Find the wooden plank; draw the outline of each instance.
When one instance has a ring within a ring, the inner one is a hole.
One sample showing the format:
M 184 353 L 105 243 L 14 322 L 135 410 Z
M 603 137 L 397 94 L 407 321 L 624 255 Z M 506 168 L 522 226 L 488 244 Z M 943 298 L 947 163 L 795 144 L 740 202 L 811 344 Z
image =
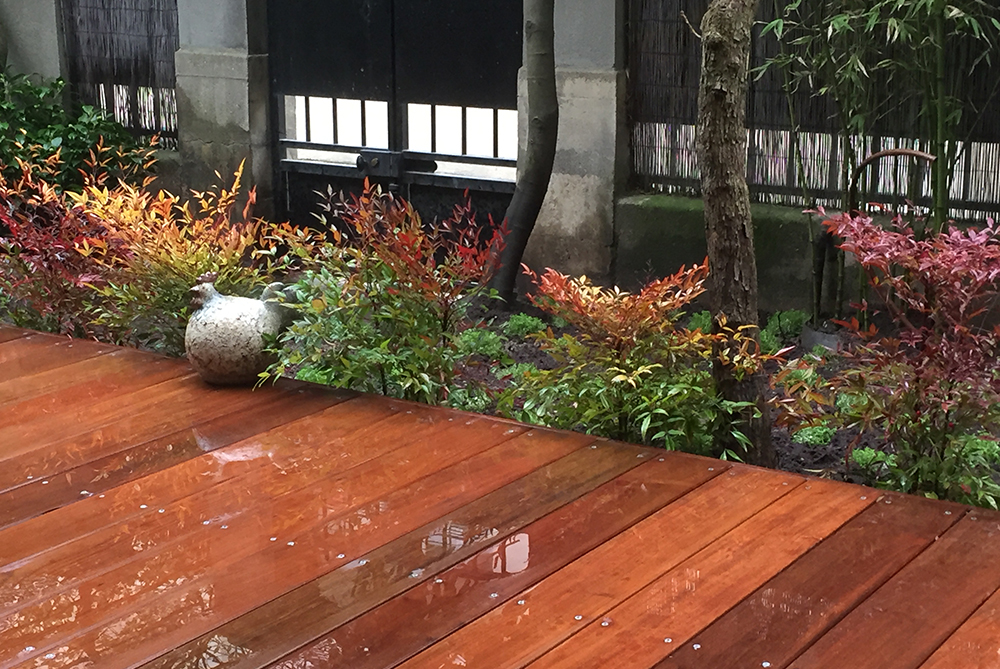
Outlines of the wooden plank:
M 26 336 L 31 333 L 31 331 L 0 323 L 0 343 L 2 343 Z
M 306 392 L 288 390 L 271 394 L 264 404 L 225 415 L 103 458 L 0 493 L 0 529 L 35 517 L 47 512 L 80 500 L 82 492 L 91 495 L 104 493 L 118 486 L 216 450 L 327 408 L 352 397 L 346 393 L 316 391 Z
M 407 667 L 459 666 L 500 668 L 520 667 L 557 645 L 639 590 L 804 482 L 800 477 L 743 467 L 736 467 L 693 491 L 574 562 L 502 606 L 466 626 L 400 666 Z M 518 604 L 522 599 L 530 604 Z
M 0 383 L 61 367 L 114 350 L 114 348 L 57 336 L 34 333 L 22 337 L 16 338 L 0 345 Z
M 399 664 L 551 574 L 723 471 L 717 462 L 672 453 L 624 474 L 581 498 L 443 572 L 436 579 L 416 587 L 330 633 L 271 666 L 280 669 L 317 665 L 336 652 L 339 664 L 356 669 L 381 669 Z
M 471 419 L 440 432 L 441 439 L 430 443 L 416 443 L 396 450 L 389 444 L 387 454 L 340 473 L 333 449 L 323 453 L 334 464 L 312 468 L 316 473 L 333 474 L 314 482 L 273 467 L 260 468 L 250 481 L 234 480 L 176 504 L 150 510 L 130 526 L 109 528 L 45 554 L 25 565 L 17 565 L 0 578 L 0 606 L 4 607 L 6 621 L 15 619 L 22 623 L 0 642 L 0 655 L 11 648 L 8 643 L 43 648 L 57 638 L 71 636 L 150 599 L 180 599 L 197 587 L 193 582 L 208 580 L 214 590 L 231 577 L 230 566 L 239 574 L 273 564 L 272 542 L 294 541 L 328 527 L 340 515 L 376 501 L 381 496 L 523 432 L 524 428 L 505 429 L 483 420 Z M 88 592 L 89 608 L 76 612 L 78 592 Z M 361 445 L 346 436 L 343 444 L 348 451 L 361 450 Z M 297 578 L 300 573 L 287 561 L 285 578 Z M 240 593 L 245 597 L 257 598 L 259 590 Z M 128 597 L 121 597 L 122 583 L 128 583 Z M 327 555 L 317 565 L 310 563 L 314 569 L 325 566 Z M 245 557 L 250 563 L 238 567 Z M 306 581 L 319 574 L 308 573 Z
M 818 638 L 935 540 L 966 513 L 964 507 L 898 494 L 887 494 L 877 503 L 864 511 L 706 629 L 696 635 L 656 667 L 660 669 L 679 669 L 691 667 L 767 667 L 783 669 Z M 952 667 L 972 666 L 959 663 Z
M 231 459 L 257 461 L 260 466 L 167 505 L 156 499 L 148 499 L 128 523 L 110 525 L 8 566 L 0 577 L 0 605 L 9 614 L 49 599 L 57 600 L 62 592 L 116 570 L 125 573 L 148 571 L 151 561 L 167 562 L 178 552 L 184 552 L 187 543 L 213 532 L 212 521 L 217 520 L 235 528 L 216 542 L 228 541 L 238 535 L 236 517 L 247 516 L 253 519 L 260 505 L 264 514 L 276 513 L 279 504 L 309 503 L 327 478 L 347 474 L 355 478 L 372 470 L 360 470 L 395 447 L 390 443 L 376 451 L 369 449 L 372 457 L 305 459 L 302 466 L 273 466 L 272 455 L 256 442 L 222 449 L 214 455 L 224 463 Z M 337 412 L 328 425 L 335 436 L 347 440 L 359 430 L 390 415 L 385 402 L 349 403 L 351 409 Z M 250 546 L 246 543 L 222 555 L 223 559 L 235 559 Z M 270 527 L 272 519 L 267 518 L 250 531 L 260 533 Z M 201 556 L 193 556 L 197 563 L 192 568 L 204 569 Z M 352 452 L 362 453 L 364 449 L 359 445 Z M 146 577 L 147 584 L 154 582 L 152 577 Z
M 667 655 L 671 649 L 685 642 L 858 513 L 874 502 L 875 493 L 854 486 L 812 479 L 726 534 L 702 551 L 672 569 L 622 604 L 607 611 L 601 619 L 591 622 L 576 635 L 532 665 L 533 669 L 545 667 L 605 667 L 615 663 L 630 667 L 649 667 Z
M 264 389 L 252 392 L 239 388 L 211 388 L 193 375 L 167 381 L 122 397 L 104 401 L 80 410 L 29 423 L 0 429 L 0 444 L 11 444 L 0 455 L 0 490 L 14 487 L 34 478 L 38 478 L 113 454 L 149 440 L 161 437 L 189 426 L 243 407 L 249 407 L 263 403 L 270 391 Z
M 0 531 L 0 565 L 19 562 L 105 528 L 132 524 L 152 508 L 164 507 L 235 478 L 258 476 L 259 468 L 270 467 L 291 476 L 293 483 L 285 483 L 286 490 L 305 477 L 349 469 L 416 440 L 451 423 L 457 412 L 414 408 L 408 403 L 372 396 L 362 396 L 331 408 L 146 477 L 128 485 L 86 498 L 75 504 Z M 350 434 L 357 442 L 351 450 L 344 449 L 344 438 Z M 330 457 L 330 449 L 339 449 L 338 457 Z
M 439 467 L 455 464 L 455 458 L 440 457 L 445 453 L 482 450 L 481 444 L 498 443 L 516 436 L 521 430 L 481 420 L 470 420 L 470 426 L 454 426 L 452 434 L 426 440 L 420 455 L 407 454 L 378 476 L 359 472 L 349 490 L 341 491 L 347 479 L 334 479 L 325 494 L 313 495 L 313 501 L 290 500 L 288 495 L 265 507 L 263 517 L 246 514 L 227 520 L 228 530 L 215 526 L 213 536 L 197 543 L 187 542 L 177 556 L 177 570 L 143 570 L 142 592 L 112 601 L 116 584 L 133 580 L 109 579 L 96 609 L 81 610 L 74 620 L 61 624 L 65 617 L 46 614 L 46 630 L 28 624 L 29 632 L 11 641 L 0 639 L 0 656 L 9 648 L 33 646 L 31 666 L 49 666 L 45 654 L 58 647 L 62 664 L 83 652 L 100 667 L 129 666 L 155 657 L 166 647 L 183 643 L 357 557 L 364 547 L 347 530 L 379 520 L 383 531 L 404 533 L 427 521 L 423 500 L 436 495 L 452 508 L 465 492 L 470 500 L 482 494 L 479 478 L 466 478 Z M 534 452 L 544 447 L 536 438 L 524 438 L 512 462 L 534 466 Z M 512 450 L 507 444 L 490 449 L 484 459 L 496 470 Z M 581 436 L 568 434 L 550 447 L 563 453 L 580 448 Z M 253 553 L 236 563 L 227 564 L 231 552 L 248 543 Z M 435 476 L 422 476 L 417 469 L 438 470 Z M 367 550 L 384 543 L 384 537 L 375 537 L 377 542 Z M 392 487 L 401 485 L 396 494 L 387 494 Z M 484 472 L 481 457 L 476 472 Z M 287 508 L 274 508 L 288 500 Z M 179 583 L 173 574 L 185 576 Z
M 0 410 L 4 410 L 7 406 L 52 393 L 73 385 L 81 385 L 107 377 L 109 364 L 107 359 L 134 356 L 141 356 L 147 360 L 156 360 L 161 358 L 126 349 L 118 349 L 63 366 L 0 383 Z M 175 362 L 180 365 L 187 364 L 182 361 Z
M 377 517 L 372 525 L 349 528 L 358 542 L 358 559 L 272 601 L 146 665 L 147 669 L 212 664 L 218 657 L 219 639 L 244 650 L 226 664 L 232 669 L 248 666 L 258 667 L 281 656 L 283 649 L 297 647 L 408 589 L 416 587 L 499 538 L 505 538 L 542 515 L 565 504 L 643 461 L 635 457 L 639 449 L 608 447 L 578 449 L 552 462 L 552 445 L 585 445 L 583 436 L 534 431 L 465 464 L 462 477 L 475 482 L 481 493 L 463 487 L 460 501 L 441 494 L 426 496 L 418 489 L 402 490 L 400 498 L 422 499 L 418 516 L 433 520 L 408 532 Z M 489 461 L 495 456 L 503 458 L 497 466 Z M 436 492 L 425 481 L 419 487 Z M 468 502 L 458 509 L 458 501 Z
M 920 669 L 1000 669 L 1000 590 L 985 603 L 922 665 Z
M 818 641 L 789 666 L 798 669 L 829 667 L 850 667 L 854 669 L 906 669 L 918 667 L 1000 587 L 1000 570 L 997 566 L 997 557 L 1000 553 L 1000 523 L 996 514 L 976 510 L 966 516 Z
M 90 378 L 78 380 L 72 377 L 76 365 L 71 365 L 57 369 L 64 377 L 73 381 L 64 387 L 45 394 L 22 398 L 17 401 L 8 403 L 0 411 L 0 429 L 20 425 L 25 425 L 35 421 L 49 421 L 59 415 L 88 411 L 89 407 L 103 401 L 114 400 L 154 385 L 183 376 L 193 374 L 191 367 L 183 361 L 146 355 L 139 352 L 123 349 L 102 355 L 83 362 L 93 362 L 101 365 L 101 373 Z

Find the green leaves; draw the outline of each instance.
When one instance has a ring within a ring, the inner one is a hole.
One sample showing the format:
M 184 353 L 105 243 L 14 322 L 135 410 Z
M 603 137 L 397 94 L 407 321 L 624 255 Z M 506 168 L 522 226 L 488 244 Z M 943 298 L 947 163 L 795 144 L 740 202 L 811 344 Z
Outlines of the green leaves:
M 77 190 L 84 184 L 81 170 L 87 171 L 87 161 L 92 151 L 99 145 L 115 149 L 106 154 L 101 168 L 115 178 L 121 177 L 137 182 L 142 180 L 152 151 L 143 147 L 119 124 L 91 106 L 84 106 L 75 114 L 63 107 L 64 82 L 60 80 L 36 84 L 29 76 L 0 72 L 0 142 L 0 173 L 9 180 L 17 178 L 19 159 L 40 167 L 50 161 L 55 168 L 46 176 L 52 184 L 63 190 Z M 135 166 L 143 168 L 137 176 Z
M 550 330 L 539 332 L 534 338 L 558 365 L 552 370 L 530 370 L 512 380 L 514 385 L 499 397 L 497 412 L 520 420 L 633 442 L 710 455 L 724 455 L 711 451 L 716 430 L 733 428 L 726 423 L 731 412 L 748 405 L 724 402 L 715 395 L 708 364 L 716 338 L 708 333 L 710 319 L 705 318 L 704 329 L 676 327 L 682 309 L 700 292 L 706 269 L 697 267 L 654 282 L 636 294 L 596 288 L 586 278 L 572 279 L 551 271 L 543 275 L 538 294 L 531 299 L 550 314 L 558 314 L 576 327 L 580 333 L 557 336 Z
M 455 208 L 452 218 L 436 226 L 424 226 L 418 214 L 404 201 L 369 185 L 361 196 L 348 201 L 335 201 L 332 191 L 328 191 L 322 221 L 338 221 L 325 241 L 300 256 L 307 267 L 294 287 L 296 320 L 280 339 L 279 362 L 268 371 L 272 376 L 287 373 L 304 364 L 298 374 L 336 386 L 434 404 L 445 404 L 468 409 L 484 406 L 484 395 L 476 388 L 457 381 L 458 365 L 473 355 L 483 356 L 490 364 L 505 361 L 502 337 L 467 321 L 468 304 L 472 298 L 489 294 L 486 284 L 498 238 L 482 236 L 494 232 L 477 226 L 468 203 Z

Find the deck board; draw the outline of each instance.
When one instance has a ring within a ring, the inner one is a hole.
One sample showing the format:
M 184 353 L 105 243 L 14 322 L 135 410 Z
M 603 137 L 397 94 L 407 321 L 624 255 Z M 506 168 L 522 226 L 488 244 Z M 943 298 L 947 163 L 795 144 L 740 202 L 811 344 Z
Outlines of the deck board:
M 149 669 L 350 667 L 354 669 L 449 667 L 826 668 L 1000 667 L 1000 514 L 778 472 L 638 447 L 449 410 L 287 381 L 255 390 L 206 387 L 181 360 L 0 326 L 0 669 L 76 667 Z
M 112 347 L 44 334 L 32 333 L 0 343 L 0 383 L 31 376 L 68 365 L 113 351 Z
M 995 516 L 988 520 L 975 511 L 969 513 L 870 597 L 853 610 L 837 625 L 789 666 L 796 669 L 847 666 L 863 669 L 914 669 L 926 661 L 1000 586 L 1000 569 L 996 563 L 1000 552 L 1000 523 Z
M 945 505 L 902 495 L 888 495 L 880 502 L 867 509 L 709 626 L 657 665 L 657 669 L 679 669 L 698 666 L 729 667 L 761 667 L 766 663 L 773 669 L 783 669 L 813 642 L 935 540 L 965 513 L 959 505 Z
M 437 576 L 433 581 L 412 589 L 327 634 L 272 666 L 279 667 L 309 666 L 336 648 L 341 662 L 354 668 L 394 666 L 426 648 L 433 640 L 443 638 L 625 530 L 638 521 L 718 474 L 710 471 L 702 460 L 673 456 L 668 466 L 653 462 L 618 477 L 559 510 L 548 515 L 510 537 L 495 543 Z M 409 620 L 410 624 L 393 629 L 397 620 Z
M 32 334 L 31 331 L 10 326 L 2 326 L 0 329 L 0 343 L 2 343 Z

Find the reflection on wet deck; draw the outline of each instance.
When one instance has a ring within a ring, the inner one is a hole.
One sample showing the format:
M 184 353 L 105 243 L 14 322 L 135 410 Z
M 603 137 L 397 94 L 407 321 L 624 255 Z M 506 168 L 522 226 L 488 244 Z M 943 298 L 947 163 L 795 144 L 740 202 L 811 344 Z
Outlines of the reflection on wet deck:
M 852 668 L 1000 668 L 1000 514 L 552 431 L 462 413 L 289 382 L 260 390 L 212 389 L 201 384 L 185 363 L 132 351 L 0 327 L 0 669 L 58 667 L 197 669 L 214 667 L 349 668 L 423 667 Z

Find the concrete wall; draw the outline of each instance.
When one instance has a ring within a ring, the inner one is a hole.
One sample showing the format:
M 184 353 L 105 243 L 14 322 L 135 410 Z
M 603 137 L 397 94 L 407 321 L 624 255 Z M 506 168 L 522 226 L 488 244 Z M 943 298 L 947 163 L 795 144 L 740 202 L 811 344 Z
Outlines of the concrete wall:
M 621 197 L 616 204 L 617 256 L 615 283 L 625 289 L 634 290 L 652 278 L 658 278 L 677 271 L 681 265 L 691 266 L 704 260 L 707 253 L 703 205 L 699 199 L 659 195 Z M 818 220 L 806 216 L 796 209 L 769 205 L 751 205 L 755 235 L 755 248 L 757 260 L 760 310 L 770 312 L 792 308 L 809 310 L 812 288 L 812 252 L 809 243 L 809 225 L 818 230 Z
M 525 255 L 525 262 L 538 270 L 549 266 L 574 275 L 585 274 L 602 281 L 612 276 L 614 257 L 614 198 L 621 188 L 627 175 L 628 146 L 625 113 L 624 30 L 623 0 L 556 0 L 555 24 L 557 80 L 560 120 L 556 159 L 548 193 Z M 520 128 L 527 127 L 522 84 Z
M 181 170 L 188 187 L 202 189 L 218 181 L 215 175 L 216 170 L 227 179 L 245 160 L 244 183 L 255 185 L 258 190 L 257 214 L 266 215 L 272 211 L 272 169 L 269 130 L 268 91 L 268 67 L 266 49 L 266 2 L 262 0 L 178 0 L 180 48 L 176 54 L 178 117 Z
M 0 29 L 6 38 L 8 54 L 7 63 L 14 71 L 26 74 L 37 74 L 47 79 L 54 79 L 64 75 L 61 54 L 61 31 L 57 4 L 58 0 L 0 0 Z

